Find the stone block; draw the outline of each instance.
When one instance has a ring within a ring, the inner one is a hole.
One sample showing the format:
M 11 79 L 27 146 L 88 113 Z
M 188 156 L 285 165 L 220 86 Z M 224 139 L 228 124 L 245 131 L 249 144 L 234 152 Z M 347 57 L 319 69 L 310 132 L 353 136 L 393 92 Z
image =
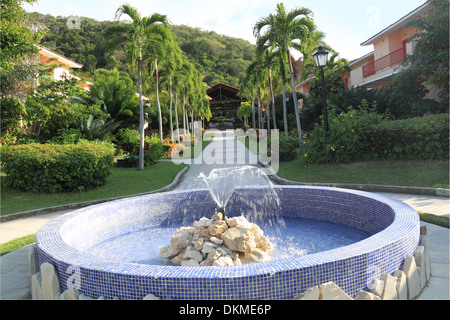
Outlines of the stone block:
M 329 283 L 322 284 L 319 289 L 320 289 L 320 295 L 319 293 L 320 300 L 354 300 L 333 282 L 327 282 Z
M 426 273 L 424 247 L 422 246 L 418 246 L 420 247 L 417 247 L 414 253 L 414 257 L 416 264 L 416 265 L 419 269 L 421 288 L 422 289 L 424 288 L 427 282 L 426 277 Z
M 379 279 L 373 279 L 369 286 L 370 292 L 381 297 L 382 296 L 385 284 L 383 280 Z
M 79 300 L 96 300 L 92 298 L 87 296 L 82 293 L 79 295 Z
M 397 289 L 397 278 L 392 276 L 388 274 L 381 276 L 381 280 L 384 281 L 384 289 L 382 294 L 381 297 L 382 300 L 398 300 Z
M 294 300 L 319 300 L 319 294 L 320 290 L 318 286 L 307 289 L 306 291 L 299 295 L 294 298 Z
M 32 300 L 43 300 L 42 290 L 41 285 L 42 280 L 40 271 L 31 276 L 31 294 Z
M 416 265 L 414 257 L 409 255 L 405 258 L 402 270 L 406 274 L 408 293 L 408 299 L 411 300 L 418 296 L 419 295 L 421 291 L 420 276 L 419 271 Z
M 408 290 L 407 285 L 406 274 L 401 270 L 396 270 L 393 276 L 397 278 L 397 282 L 396 287 L 398 300 L 407 300 L 408 298 Z
M 381 297 L 373 293 L 362 290 L 363 291 L 358 292 L 356 296 L 355 295 L 354 300 L 381 300 Z
M 37 258 L 36 249 L 36 245 L 32 245 L 28 247 L 28 254 L 29 268 L 30 278 L 39 271 L 37 264 Z
M 424 248 L 425 268 L 425 272 L 426 280 L 427 284 L 430 280 L 431 274 L 431 266 L 430 247 L 429 242 L 426 236 L 422 236 L 421 239 L 421 244 Z
M 55 294 L 60 291 L 60 286 L 58 277 L 55 271 L 54 266 L 49 263 L 43 263 L 41 266 L 42 288 L 43 300 L 55 300 Z
M 150 294 L 146 295 L 143 299 L 144 300 L 160 300 L 160 298 L 155 296 L 156 295 Z

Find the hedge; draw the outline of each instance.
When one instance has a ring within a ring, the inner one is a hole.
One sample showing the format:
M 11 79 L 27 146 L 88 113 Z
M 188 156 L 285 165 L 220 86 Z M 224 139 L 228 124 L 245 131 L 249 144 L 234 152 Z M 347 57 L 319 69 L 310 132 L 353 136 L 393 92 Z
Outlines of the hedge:
M 385 160 L 424 160 L 449 159 L 449 114 L 443 114 L 402 120 L 388 121 L 382 116 L 367 110 L 352 110 L 347 113 L 339 114 L 330 114 L 329 125 L 329 135 L 326 139 L 322 125 L 317 125 L 308 135 L 301 150 L 307 164 L 335 164 L 362 161 Z
M 69 192 L 77 191 L 79 186 L 87 190 L 101 186 L 105 184 L 111 172 L 111 169 L 114 158 L 114 150 L 107 146 L 92 144 L 62 145 L 47 144 L 29 144 L 5 147 L 2 150 L 2 157 L 3 169 L 6 174 L 5 181 L 8 186 L 25 191 L 44 193 Z

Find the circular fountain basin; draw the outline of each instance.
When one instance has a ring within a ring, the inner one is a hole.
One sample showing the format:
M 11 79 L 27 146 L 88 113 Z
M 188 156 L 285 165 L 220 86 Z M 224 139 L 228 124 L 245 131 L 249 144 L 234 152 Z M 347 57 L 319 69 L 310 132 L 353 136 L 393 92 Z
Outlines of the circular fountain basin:
M 295 255 L 266 262 L 229 267 L 188 267 L 127 262 L 110 259 L 94 254 L 86 250 L 98 244 L 113 240 L 126 234 L 173 225 L 191 226 L 193 222 L 205 216 L 210 217 L 218 208 L 207 189 L 154 194 L 115 201 L 78 210 L 64 215 L 44 225 L 36 235 L 39 265 L 45 262 L 53 264 L 59 276 L 61 289 L 77 288 L 88 297 L 97 298 L 141 299 L 149 294 L 166 299 L 290 299 L 312 287 L 332 281 L 351 296 L 366 288 L 372 279 L 391 273 L 401 268 L 405 256 L 413 254 L 419 243 L 420 233 L 420 223 L 418 215 L 412 208 L 402 202 L 383 196 L 365 192 L 332 188 L 293 186 L 274 186 L 279 198 L 279 214 L 286 219 L 310 219 L 351 227 L 368 233 L 368 237 L 361 241 L 335 249 L 303 255 Z M 261 187 L 237 188 L 227 207 L 227 217 L 243 215 L 251 209 L 252 197 L 260 193 Z

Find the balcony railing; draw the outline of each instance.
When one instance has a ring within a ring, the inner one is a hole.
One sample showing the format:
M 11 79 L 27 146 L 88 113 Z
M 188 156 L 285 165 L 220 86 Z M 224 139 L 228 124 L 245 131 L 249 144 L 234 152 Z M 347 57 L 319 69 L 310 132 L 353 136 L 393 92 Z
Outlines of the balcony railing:
M 363 77 L 365 78 L 370 76 L 378 72 L 387 68 L 390 68 L 395 65 L 401 63 L 406 56 L 405 48 L 401 48 L 401 49 L 394 51 L 391 53 L 365 66 L 363 66 Z

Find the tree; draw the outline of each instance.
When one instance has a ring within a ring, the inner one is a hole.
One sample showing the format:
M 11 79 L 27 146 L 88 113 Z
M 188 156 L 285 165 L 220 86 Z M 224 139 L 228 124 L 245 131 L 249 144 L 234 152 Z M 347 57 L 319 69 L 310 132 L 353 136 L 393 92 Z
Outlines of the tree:
M 140 139 L 139 162 L 139 169 L 144 171 L 144 124 L 145 126 L 143 99 L 142 86 L 142 71 L 144 67 L 144 48 L 148 48 L 151 44 L 148 40 L 153 39 L 152 35 L 165 35 L 165 24 L 168 22 L 166 16 L 155 13 L 150 17 L 141 17 L 137 9 L 126 4 L 119 7 L 116 13 L 116 20 L 119 21 L 122 16 L 125 15 L 132 19 L 130 23 L 121 23 L 108 27 L 104 32 L 104 36 L 108 46 L 112 50 L 120 46 L 125 48 L 129 64 L 137 65 L 138 77 L 139 99 L 140 123 Z
M 406 57 L 402 63 L 409 68 L 402 72 L 410 72 L 414 74 L 421 74 L 428 85 L 433 85 L 439 89 L 443 104 L 448 108 L 449 98 L 449 0 L 427 0 L 432 9 L 430 13 L 423 17 L 411 20 L 406 26 L 415 28 L 419 31 L 411 36 L 409 41 L 417 41 L 417 45 L 413 54 Z
M 117 122 L 122 121 L 127 124 L 134 124 L 135 118 L 138 124 L 139 106 L 139 99 L 136 95 L 135 86 L 126 72 L 120 72 L 116 69 L 111 70 L 97 69 L 95 72 L 95 77 L 94 84 L 90 87 L 89 97 L 90 103 L 99 105 L 108 115 L 108 119 Z
M 260 43 L 269 43 L 272 47 L 276 48 L 285 53 L 289 68 L 293 98 L 294 102 L 299 141 L 300 148 L 303 141 L 298 106 L 292 62 L 291 61 L 291 49 L 302 50 L 302 42 L 307 40 L 311 33 L 315 31 L 316 27 L 311 17 L 312 12 L 306 8 L 296 8 L 288 12 L 282 2 L 277 5 L 276 14 L 271 14 L 267 17 L 259 20 L 254 27 L 254 34 Z M 264 28 L 268 29 L 264 32 L 262 32 Z
M 241 120 L 244 119 L 244 125 L 247 126 L 248 126 L 248 117 L 250 117 L 252 113 L 252 107 L 251 107 L 249 102 L 242 102 L 240 107 L 237 113 L 237 115 Z

